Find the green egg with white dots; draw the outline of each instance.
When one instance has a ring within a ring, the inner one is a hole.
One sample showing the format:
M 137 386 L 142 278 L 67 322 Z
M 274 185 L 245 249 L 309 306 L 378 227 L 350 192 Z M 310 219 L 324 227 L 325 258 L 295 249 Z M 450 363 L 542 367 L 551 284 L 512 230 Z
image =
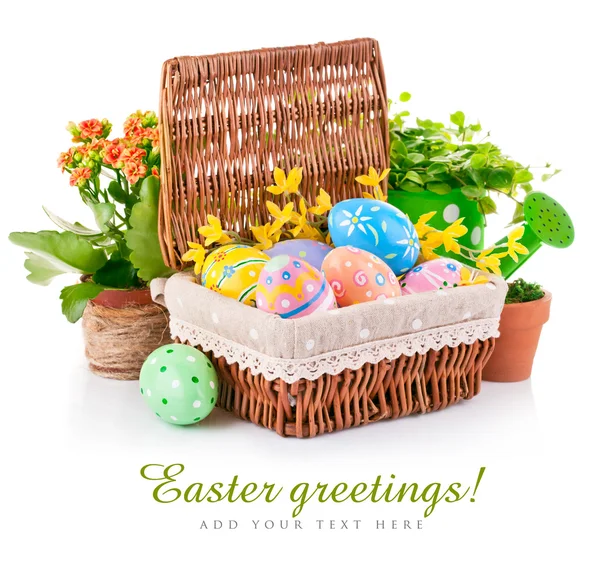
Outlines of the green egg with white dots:
M 195 424 L 208 416 L 214 407 L 218 397 L 218 378 L 212 363 L 202 352 L 190 346 L 181 344 L 168 344 L 157 349 L 149 355 L 142 367 L 140 374 L 140 391 L 149 406 L 157 416 L 167 422 L 177 425 L 188 425 Z

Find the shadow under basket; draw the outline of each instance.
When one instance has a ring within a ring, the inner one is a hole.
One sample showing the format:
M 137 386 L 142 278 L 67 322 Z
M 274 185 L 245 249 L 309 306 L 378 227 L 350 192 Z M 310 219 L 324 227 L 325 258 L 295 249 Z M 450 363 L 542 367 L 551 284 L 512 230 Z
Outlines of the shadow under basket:
M 495 337 L 468 345 L 463 343 L 453 348 L 446 346 L 439 350 L 429 350 L 425 355 L 401 356 L 394 360 L 384 359 L 375 364 L 368 363 L 357 370 L 347 369 L 336 375 L 326 374 L 313 381 L 304 379 L 291 383 L 280 380 L 269 381 L 262 374 L 254 375 L 235 364 L 229 365 L 224 357 L 215 357 L 211 351 L 207 353 L 218 373 L 221 383 L 217 405 L 242 419 L 275 431 L 285 437 L 307 438 L 330 432 L 361 426 L 387 419 L 395 419 L 413 414 L 434 412 L 455 404 L 463 399 L 470 399 L 479 394 L 481 387 L 482 371 L 494 348 Z

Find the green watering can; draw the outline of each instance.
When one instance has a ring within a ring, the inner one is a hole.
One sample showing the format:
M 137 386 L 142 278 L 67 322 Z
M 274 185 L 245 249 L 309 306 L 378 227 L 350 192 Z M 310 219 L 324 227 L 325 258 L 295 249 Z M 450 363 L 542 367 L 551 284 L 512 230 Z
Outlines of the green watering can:
M 519 268 L 536 252 L 541 248 L 542 243 L 557 248 L 566 248 L 574 242 L 574 232 L 573 223 L 569 215 L 559 203 L 544 193 L 540 192 L 531 192 L 524 199 L 523 208 L 525 220 L 524 224 L 524 233 L 519 242 L 528 248 L 528 254 L 519 255 L 516 263 L 509 255 L 501 259 L 500 268 L 503 277 L 507 279 Z M 498 241 L 496 245 L 501 245 L 507 242 L 508 238 L 506 237 Z

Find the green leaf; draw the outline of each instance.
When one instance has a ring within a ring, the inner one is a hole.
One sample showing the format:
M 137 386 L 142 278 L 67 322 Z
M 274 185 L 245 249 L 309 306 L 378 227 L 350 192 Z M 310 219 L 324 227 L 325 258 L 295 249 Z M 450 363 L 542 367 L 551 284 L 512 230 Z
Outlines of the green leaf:
M 109 183 L 108 191 L 112 198 L 119 203 L 125 204 L 127 199 L 127 194 L 121 186 L 119 182 L 114 180 Z
M 450 121 L 459 127 L 464 127 L 465 119 L 465 114 L 461 111 L 456 111 L 456 112 L 450 115 Z
M 557 174 L 561 172 L 560 168 L 553 171 L 555 172 L 553 172 L 548 174 L 543 174 L 541 178 L 543 182 L 546 182 L 547 181 Z
M 426 169 L 427 174 L 431 175 L 435 175 L 446 172 L 448 167 L 444 164 L 440 163 L 434 163 L 427 167 L 427 171 Z
M 127 245 L 131 251 L 130 259 L 137 270 L 139 278 L 147 282 L 155 278 L 170 275 L 173 271 L 164 264 L 158 237 L 158 210 L 159 182 L 158 178 L 151 176 L 144 179 L 140 191 L 140 201 L 133 206 L 130 219 L 131 228 L 125 234 Z
M 420 185 L 423 185 L 423 181 L 417 172 L 413 171 L 408 171 L 404 177 L 404 181 L 408 180 L 416 183 Z
M 132 263 L 128 260 L 122 258 L 120 252 L 115 252 L 103 267 L 96 271 L 93 278 L 95 283 L 104 285 L 113 288 L 118 288 L 123 289 L 135 287 L 140 285 L 136 270 Z
M 524 215 L 523 204 L 519 202 L 516 202 L 515 210 L 513 214 L 513 217 L 510 224 L 508 225 L 511 225 L 523 222 L 525 219 Z
M 102 235 L 101 231 L 91 229 L 84 226 L 77 222 L 71 223 L 61 218 L 42 205 L 42 207 L 47 216 L 61 229 L 86 237 L 92 237 Z
M 9 240 L 14 244 L 25 248 L 29 251 L 35 253 L 36 259 L 30 258 L 25 265 L 29 270 L 31 266 L 35 271 L 30 279 L 33 282 L 42 281 L 48 283 L 47 278 L 53 271 L 54 275 L 72 272 L 83 274 L 92 274 L 105 264 L 107 257 L 103 250 L 94 248 L 91 243 L 82 237 L 71 232 L 41 231 L 36 233 L 28 232 L 12 232 L 9 236 Z M 43 270 L 40 257 L 46 261 L 43 266 L 44 276 L 37 275 L 37 271 Z
M 490 196 L 486 196 L 479 200 L 479 204 L 481 209 L 484 214 L 496 213 L 497 207 L 495 202 Z
M 411 98 L 412 97 L 410 93 L 408 92 L 402 92 L 399 97 L 399 101 L 402 102 L 408 102 Z
M 486 164 L 487 160 L 487 156 L 486 156 L 482 154 L 474 154 L 471 158 L 471 166 L 476 169 L 481 168 Z
M 414 193 L 421 192 L 425 189 L 423 187 L 409 181 L 404 181 L 399 186 L 402 191 L 403 191 Z
M 513 179 L 515 183 L 526 183 L 530 181 L 534 178 L 532 173 L 529 170 L 525 169 L 521 169 L 516 172 Z
M 462 193 L 469 199 L 476 200 L 481 199 L 485 197 L 486 193 L 485 189 L 476 186 L 468 185 L 461 188 Z
M 413 163 L 417 164 L 425 160 L 425 156 L 423 154 L 419 153 L 411 153 L 407 155 L 407 158 L 411 160 Z
M 431 157 L 429 160 L 433 162 L 441 162 L 448 163 L 453 162 L 448 157 L 442 156 L 434 156 L 436 157 Z
M 406 146 L 401 140 L 397 140 L 392 142 L 391 151 L 395 154 L 401 155 L 405 157 L 408 155 L 408 151 Z
M 60 298 L 62 301 L 62 312 L 67 318 L 69 322 L 74 323 L 78 321 L 82 316 L 88 300 L 93 299 L 107 287 L 91 282 L 84 282 L 78 284 L 65 287 L 61 290 Z
M 63 273 L 63 271 L 57 268 L 52 262 L 41 256 L 33 252 L 24 252 L 28 259 L 24 263 L 25 268 L 31 273 L 27 275 L 27 279 L 31 282 L 43 286 L 47 286 L 52 281 L 54 277 Z
M 492 170 L 488 176 L 487 181 L 488 185 L 493 188 L 497 189 L 501 189 L 506 188 L 511 186 L 513 176 L 510 171 L 502 168 L 497 168 Z
M 452 190 L 451 186 L 445 183 L 437 182 L 432 182 L 427 184 L 427 189 L 430 191 L 440 195 L 446 195 Z
M 113 219 L 116 208 L 114 204 L 110 203 L 90 203 L 89 206 L 92 210 L 94 214 L 97 225 L 101 229 L 103 233 L 109 232 L 107 224 Z

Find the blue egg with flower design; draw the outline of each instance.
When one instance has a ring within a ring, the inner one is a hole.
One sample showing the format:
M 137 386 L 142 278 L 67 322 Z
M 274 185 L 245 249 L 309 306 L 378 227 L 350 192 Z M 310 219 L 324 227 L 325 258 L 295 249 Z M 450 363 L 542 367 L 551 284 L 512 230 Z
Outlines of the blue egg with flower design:
M 397 276 L 407 273 L 414 266 L 420 251 L 419 241 L 414 225 L 404 213 L 386 202 L 372 199 L 356 198 L 342 201 L 336 204 L 329 213 L 328 224 L 331 239 L 337 248 L 349 245 L 369 252 L 384 260 Z

